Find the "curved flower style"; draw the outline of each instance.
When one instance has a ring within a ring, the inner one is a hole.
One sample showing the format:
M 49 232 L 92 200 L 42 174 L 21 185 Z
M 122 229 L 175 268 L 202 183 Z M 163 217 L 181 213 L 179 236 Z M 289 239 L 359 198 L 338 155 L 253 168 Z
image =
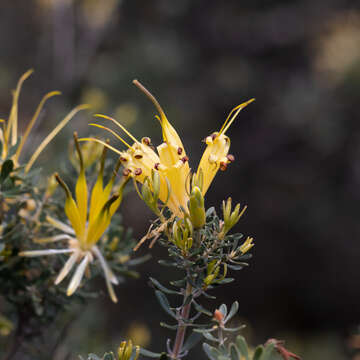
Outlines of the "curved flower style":
M 157 147 L 157 153 L 153 150 L 150 139 L 146 137 L 139 141 L 134 137 L 118 122 L 114 119 L 103 115 L 96 115 L 113 122 L 134 141 L 132 146 L 114 131 L 104 126 L 97 124 L 90 124 L 104 129 L 110 132 L 128 147 L 128 151 L 120 151 L 113 147 L 108 145 L 100 140 L 92 138 L 86 138 L 80 140 L 92 140 L 103 144 L 120 155 L 120 159 L 124 167 L 124 175 L 131 177 L 143 184 L 145 179 L 151 177 L 151 171 L 157 170 L 160 175 L 160 189 L 159 198 L 171 211 L 175 216 L 184 217 L 184 213 L 188 211 L 188 203 L 190 190 L 190 181 L 191 171 L 188 162 L 188 158 L 181 140 L 176 131 L 170 123 L 160 105 L 153 95 L 138 81 L 134 80 L 134 84 L 148 96 L 158 110 L 160 116 L 156 116 L 161 125 L 164 142 Z M 226 170 L 228 164 L 234 160 L 234 156 L 229 154 L 230 140 L 225 134 L 241 110 L 254 100 L 254 98 L 237 106 L 232 110 L 219 131 L 213 133 L 205 139 L 207 146 L 200 161 L 193 183 L 201 188 L 202 196 L 206 193 L 218 170 Z
M 51 97 L 62 94 L 58 91 L 53 91 L 44 95 L 35 111 L 33 116 L 27 126 L 25 132 L 20 141 L 18 133 L 18 105 L 21 89 L 24 82 L 33 72 L 33 70 L 29 70 L 21 76 L 13 93 L 13 100 L 8 120 L 0 119 L 1 126 L 0 131 L 0 142 L 1 146 L 0 153 L 0 163 L 9 157 L 17 164 L 22 151 L 27 139 L 45 104 Z M 79 105 L 72 110 L 53 130 L 40 144 L 26 165 L 25 172 L 28 172 L 37 158 L 47 145 L 74 116 L 77 112 L 90 107 L 87 105 Z M 11 148 L 16 147 L 16 151 L 11 156 Z
M 88 191 L 83 158 L 78 142 L 77 137 L 75 133 L 75 142 L 80 161 L 80 171 L 75 190 L 76 196 L 76 202 L 73 198 L 69 189 L 57 173 L 55 178 L 64 190 L 66 195 L 65 208 L 66 215 L 70 222 L 71 226 L 48 216 L 47 221 L 54 227 L 62 231 L 64 233 L 51 237 L 36 240 L 40 243 L 54 242 L 64 240 L 68 241 L 67 248 L 63 249 L 53 249 L 26 251 L 22 252 L 18 255 L 30 257 L 63 253 L 67 253 L 71 254 L 55 281 L 57 285 L 67 276 L 74 266 L 76 262 L 80 262 L 69 284 L 67 291 L 68 296 L 72 295 L 79 286 L 83 277 L 85 271 L 90 263 L 97 258 L 103 271 L 110 296 L 113 301 L 117 303 L 117 299 L 112 284 L 118 284 L 118 280 L 109 267 L 105 259 L 96 245 L 108 227 L 112 217 L 120 205 L 122 200 L 122 193 L 127 180 L 122 182 L 118 191 L 116 194 L 111 195 L 114 185 L 115 178 L 120 165 L 119 161 L 111 178 L 105 187 L 103 184 L 103 174 L 106 151 L 105 147 L 102 156 L 100 170 L 95 184 L 91 192 L 90 198 L 89 211 L 88 208 Z

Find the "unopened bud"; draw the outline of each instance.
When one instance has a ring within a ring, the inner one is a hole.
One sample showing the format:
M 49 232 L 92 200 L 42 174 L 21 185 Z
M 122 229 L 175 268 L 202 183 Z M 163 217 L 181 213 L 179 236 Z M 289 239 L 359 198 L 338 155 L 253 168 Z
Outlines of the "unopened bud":
M 194 228 L 196 229 L 200 228 L 204 226 L 206 221 L 206 217 L 204 203 L 204 198 L 199 187 L 195 186 L 192 190 L 191 194 L 190 195 L 189 204 L 188 206 L 190 214 L 190 218 Z
M 218 321 L 220 323 L 222 323 L 224 318 L 224 316 L 220 310 L 216 309 L 214 313 L 214 319 Z
M 57 183 L 55 176 L 50 176 L 48 180 L 46 191 L 46 197 L 51 197 L 52 195 L 56 189 L 58 185 L 58 181 Z

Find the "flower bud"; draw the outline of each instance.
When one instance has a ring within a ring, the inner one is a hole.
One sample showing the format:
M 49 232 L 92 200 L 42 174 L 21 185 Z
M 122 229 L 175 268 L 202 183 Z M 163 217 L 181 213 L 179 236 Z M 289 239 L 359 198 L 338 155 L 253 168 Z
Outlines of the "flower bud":
M 197 229 L 202 227 L 205 225 L 206 219 L 204 203 L 204 198 L 199 187 L 195 186 L 192 190 L 191 194 L 190 195 L 189 205 L 188 206 L 190 214 L 190 218 L 194 228 Z
M 186 220 L 181 219 L 179 220 L 174 222 L 173 225 L 172 229 L 173 237 L 173 241 L 177 247 L 185 252 L 186 252 L 192 247 L 193 241 L 192 236 L 191 238 L 192 232 L 192 225 L 190 221 L 186 221 Z M 190 222 L 190 227 L 189 225 Z
M 143 185 L 141 189 L 141 196 L 143 200 L 147 205 L 156 215 L 160 215 L 160 211 L 158 207 L 158 202 L 160 191 L 160 177 L 158 172 L 153 170 L 151 174 L 151 177 L 146 177 L 143 183 Z
M 242 210 L 240 212 L 240 204 L 235 205 L 235 210 L 231 211 L 232 203 L 232 199 L 228 198 L 226 202 L 224 200 L 222 205 L 223 211 L 224 224 L 220 234 L 223 237 L 229 232 L 231 228 L 237 224 L 241 217 L 244 213 L 247 207 L 248 206 L 244 206 Z
M 214 319 L 218 321 L 220 323 L 222 323 L 224 318 L 224 316 L 220 310 L 216 309 L 214 313 Z
M 51 197 L 55 191 L 58 185 L 58 181 L 57 183 L 55 176 L 50 176 L 48 179 L 46 190 L 46 197 Z
M 250 250 L 255 244 L 253 242 L 253 238 L 249 237 L 247 237 L 246 241 L 239 247 L 241 248 L 239 248 L 242 253 L 243 254 L 244 254 Z
M 124 341 L 121 343 L 118 349 L 118 356 L 119 360 L 130 360 L 132 356 L 134 348 L 135 348 L 135 353 L 133 359 L 133 360 L 137 360 L 139 356 L 140 351 L 140 347 L 138 346 L 133 347 L 132 341 L 130 339 L 128 342 Z

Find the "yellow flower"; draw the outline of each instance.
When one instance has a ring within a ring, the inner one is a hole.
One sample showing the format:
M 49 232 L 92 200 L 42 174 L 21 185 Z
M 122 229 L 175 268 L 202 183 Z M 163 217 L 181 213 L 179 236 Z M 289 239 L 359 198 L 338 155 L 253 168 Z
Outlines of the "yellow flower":
M 18 128 L 18 102 L 22 86 L 24 82 L 33 72 L 33 70 L 29 70 L 21 76 L 13 93 L 13 100 L 9 116 L 7 120 L 3 119 L 0 119 L 0 141 L 1 145 L 0 156 L 0 163 L 9 157 L 17 164 L 25 143 L 47 100 L 54 96 L 62 94 L 58 91 L 53 91 L 44 95 L 35 111 L 35 112 L 27 126 L 21 140 L 19 139 Z M 89 107 L 88 105 L 81 105 L 74 108 L 53 130 L 37 147 L 37 149 L 31 157 L 26 166 L 24 171 L 28 172 L 40 154 L 48 144 L 57 134 L 74 116 L 78 112 Z M 10 154 L 12 148 L 14 148 L 18 145 L 14 154 Z
M 152 148 L 150 139 L 146 137 L 139 141 L 116 120 L 104 115 L 96 115 L 114 122 L 134 143 L 130 146 L 123 138 L 114 131 L 104 126 L 97 124 L 90 124 L 109 131 L 128 147 L 128 151 L 120 151 L 98 139 L 90 138 L 80 139 L 96 141 L 103 144 L 120 155 L 120 160 L 125 168 L 124 175 L 131 177 L 143 184 L 146 178 L 150 178 L 152 170 L 157 170 L 160 175 L 160 189 L 159 198 L 177 217 L 183 217 L 188 211 L 188 203 L 191 190 L 190 183 L 200 187 L 203 196 L 206 193 L 218 170 L 225 170 L 228 163 L 234 160 L 233 156 L 228 154 L 230 146 L 230 138 L 224 135 L 241 110 L 255 99 L 252 99 L 235 107 L 230 113 L 220 130 L 207 137 L 205 141 L 207 145 L 200 162 L 197 172 L 192 177 L 185 150 L 179 135 L 170 123 L 159 103 L 149 91 L 135 79 L 134 84 L 148 96 L 158 110 L 160 116 L 156 116 L 161 125 L 164 142 L 157 147 L 157 152 Z
M 66 195 L 65 208 L 65 213 L 71 225 L 71 226 L 49 216 L 47 216 L 47 221 L 54 227 L 62 231 L 64 233 L 51 237 L 36 240 L 39 243 L 45 243 L 66 240 L 68 241 L 67 248 L 63 249 L 53 249 L 26 251 L 22 252 L 18 255 L 30 257 L 63 253 L 67 253 L 71 254 L 55 281 L 57 285 L 67 276 L 74 266 L 76 262 L 80 262 L 71 280 L 67 290 L 68 297 L 74 293 L 80 284 L 85 271 L 90 263 L 96 258 L 98 259 L 103 271 L 110 296 L 113 301 L 117 303 L 117 299 L 112 284 L 118 284 L 118 280 L 109 267 L 105 259 L 96 245 L 108 227 L 115 212 L 121 204 L 123 189 L 128 179 L 125 179 L 121 184 L 116 194 L 111 195 L 114 185 L 116 174 L 120 166 L 119 161 L 111 178 L 105 187 L 103 183 L 103 174 L 106 151 L 105 147 L 101 159 L 101 165 L 97 180 L 90 193 L 89 193 L 85 174 L 85 170 L 83 158 L 76 134 L 74 134 L 75 142 L 80 162 L 80 171 L 75 190 L 75 200 L 69 189 L 57 173 L 55 176 L 57 181 L 64 190 Z

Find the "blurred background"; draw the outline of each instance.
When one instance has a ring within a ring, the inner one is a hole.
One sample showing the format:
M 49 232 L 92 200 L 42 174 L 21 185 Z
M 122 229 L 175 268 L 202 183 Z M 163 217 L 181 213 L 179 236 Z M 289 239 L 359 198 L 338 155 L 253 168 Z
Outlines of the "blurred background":
M 206 204 L 220 209 L 220 201 L 229 196 L 249 208 L 235 230 L 254 236 L 256 244 L 250 266 L 236 275 L 236 281 L 214 292 L 218 300 L 207 305 L 213 309 L 220 304 L 239 300 L 241 317 L 236 321 L 248 324 L 245 334 L 253 344 L 265 342 L 269 337 L 285 338 L 290 349 L 308 359 L 348 359 L 350 346 L 359 346 L 359 341 L 350 337 L 360 322 L 360 220 L 360 122 L 359 115 L 360 77 L 360 5 L 358 1 L 334 0 L 193 1 L 87 0 L 14 0 L 0 2 L 0 117 L 7 116 L 11 102 L 10 89 L 14 88 L 20 75 L 32 67 L 36 72 L 25 84 L 20 100 L 20 116 L 25 125 L 42 95 L 50 90 L 62 90 L 63 96 L 52 100 L 38 125 L 36 136 L 43 138 L 71 107 L 81 102 L 93 104 L 93 112 L 101 112 L 116 118 L 138 137 L 150 136 L 155 145 L 161 142 L 161 134 L 153 106 L 130 82 L 136 77 L 153 92 L 183 139 L 192 167 L 196 168 L 204 147 L 202 139 L 220 128 L 229 111 L 236 105 L 255 96 L 256 102 L 243 110 L 228 132 L 236 160 L 225 172 L 219 174 L 207 194 Z M 164 282 L 177 275 L 158 265 L 157 260 L 166 255 L 160 246 L 151 249 L 152 259 L 141 267 L 142 277 L 118 288 L 119 304 L 113 305 L 106 296 L 82 310 L 82 315 L 69 329 L 64 353 L 71 348 L 73 360 L 79 354 L 115 349 L 123 337 L 130 337 L 154 351 L 163 351 L 168 332 L 159 327 L 159 320 L 168 320 L 160 309 L 148 284 L 148 275 Z M 91 132 L 87 124 L 93 120 L 89 114 L 75 119 L 40 158 L 49 175 L 59 161 L 65 161 L 69 134 L 75 129 L 83 136 Z M 130 192 L 122 208 L 125 224 L 132 227 L 138 239 L 146 232 L 152 216 L 134 192 Z M 200 351 L 191 358 L 205 358 Z M 144 254 L 149 251 L 145 245 L 138 253 Z

